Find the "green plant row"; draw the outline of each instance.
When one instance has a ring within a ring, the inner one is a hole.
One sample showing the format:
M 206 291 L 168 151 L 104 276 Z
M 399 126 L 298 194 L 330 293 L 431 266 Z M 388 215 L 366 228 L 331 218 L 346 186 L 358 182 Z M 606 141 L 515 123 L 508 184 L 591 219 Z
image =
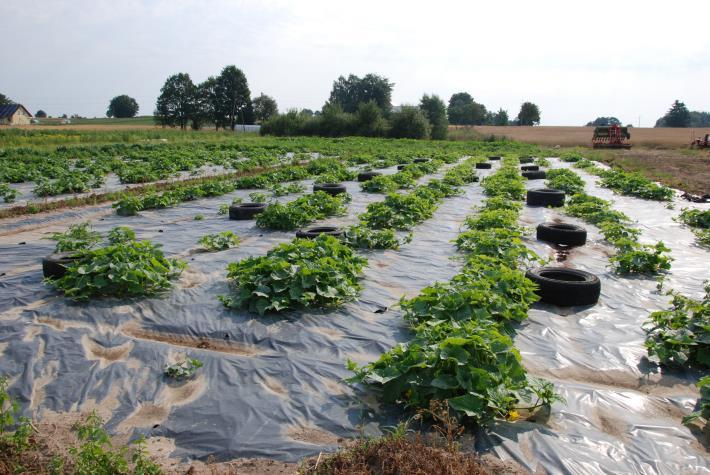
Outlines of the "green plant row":
M 650 180 L 638 173 L 634 173 L 612 168 L 608 169 L 604 169 L 595 165 L 592 161 L 585 159 L 578 153 L 574 152 L 566 152 L 559 157 L 564 161 L 569 162 L 575 162 L 573 166 L 585 170 L 590 173 L 600 177 L 599 185 L 611 189 L 616 192 L 623 195 L 638 197 L 644 199 L 660 201 L 671 201 L 674 196 L 674 191 L 670 188 L 656 183 Z
M 702 246 L 710 247 L 710 210 L 688 209 L 683 209 L 677 219 L 681 222 L 691 227 L 692 230 L 696 237 L 697 242 Z
M 585 184 L 584 180 L 579 175 L 568 169 L 560 168 L 558 169 L 550 169 L 546 171 L 547 180 L 546 185 L 548 188 L 561 190 L 570 195 L 584 192 Z
M 349 361 L 348 366 L 354 373 L 350 383 L 362 383 L 377 388 L 382 401 L 401 404 L 410 409 L 426 409 L 433 400 L 446 400 L 457 416 L 484 424 L 495 418 L 516 419 L 522 410 L 533 411 L 559 399 L 550 383 L 528 378 L 509 334 L 512 330 L 510 323 L 526 319 L 528 307 L 537 299 L 533 285 L 517 267 L 521 257 L 530 255 L 529 251 L 512 251 L 512 247 L 523 246 L 520 237 L 521 229 L 516 225 L 519 205 L 508 196 L 520 196 L 519 189 L 523 182 L 511 160 L 502 169 L 488 178 L 489 200 L 478 215 L 467 220 L 471 232 L 490 232 L 518 239 L 505 251 L 488 243 L 479 244 L 475 235 L 463 233 L 456 242 L 460 249 L 468 253 L 463 270 L 449 282 L 438 282 L 426 288 L 414 299 L 402 299 L 400 304 L 413 335 L 411 342 L 398 345 L 381 356 L 377 361 L 361 367 Z

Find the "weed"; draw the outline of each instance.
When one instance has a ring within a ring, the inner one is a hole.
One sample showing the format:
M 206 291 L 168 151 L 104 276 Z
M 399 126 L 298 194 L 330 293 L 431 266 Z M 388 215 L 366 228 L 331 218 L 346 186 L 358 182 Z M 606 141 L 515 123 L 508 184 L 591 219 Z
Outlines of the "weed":
M 177 380 L 185 379 L 194 375 L 197 370 L 203 366 L 203 363 L 199 359 L 189 358 L 188 359 L 166 366 L 164 372 L 167 377 Z

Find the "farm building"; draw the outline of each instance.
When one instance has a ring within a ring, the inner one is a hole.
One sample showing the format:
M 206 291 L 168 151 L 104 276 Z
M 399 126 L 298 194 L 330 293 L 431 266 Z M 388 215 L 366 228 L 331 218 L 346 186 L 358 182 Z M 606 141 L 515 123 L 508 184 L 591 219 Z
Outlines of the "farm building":
M 0 105 L 0 125 L 26 125 L 31 123 L 32 115 L 22 104 L 10 104 L 8 105 Z

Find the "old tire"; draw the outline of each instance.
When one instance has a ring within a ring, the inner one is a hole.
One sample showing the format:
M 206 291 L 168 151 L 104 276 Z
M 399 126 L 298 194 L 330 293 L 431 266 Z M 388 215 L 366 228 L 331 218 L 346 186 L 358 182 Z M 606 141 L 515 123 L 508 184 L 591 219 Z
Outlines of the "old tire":
M 546 173 L 545 171 L 541 171 L 537 170 L 539 171 L 523 171 L 521 175 L 529 180 L 541 179 L 545 179 L 546 177 Z
M 240 203 L 242 204 L 233 205 L 229 207 L 229 220 L 246 220 L 253 219 L 256 214 L 263 212 L 266 208 L 267 204 L 265 203 Z
M 413 161 L 413 163 L 425 163 L 429 161 L 429 159 L 425 158 L 415 158 Z
M 360 172 L 357 177 L 359 182 L 364 182 L 368 181 L 377 176 L 379 176 L 382 174 L 379 172 L 372 171 L 368 171 L 366 172 Z
M 489 156 L 487 157 L 489 160 L 493 160 L 493 161 L 497 160 L 501 160 L 501 156 Z
M 601 286 L 599 278 L 591 273 L 579 270 L 559 267 L 544 267 L 526 271 L 526 277 L 538 285 L 537 293 L 540 297 L 540 301 L 550 304 L 567 307 L 572 306 L 592 305 L 597 303 L 600 295 Z
M 397 166 L 397 170 L 401 171 L 402 170 L 408 165 L 410 164 L 400 164 L 398 165 Z
M 69 266 L 77 261 L 78 257 L 72 257 L 72 254 L 76 254 L 76 251 L 70 251 L 68 252 L 54 253 L 47 256 L 42 259 L 43 274 L 45 278 L 51 278 L 56 279 L 60 278 L 66 274 L 67 268 Z
M 539 170 L 539 166 L 537 165 L 525 165 L 521 166 L 521 168 L 522 171 L 537 171 Z
M 490 169 L 492 168 L 492 164 L 491 163 L 483 162 L 478 162 L 480 163 L 476 163 L 475 168 L 478 169 Z
M 330 235 L 330 236 L 339 237 L 343 235 L 343 231 L 339 227 L 324 226 L 316 227 L 299 230 L 295 233 L 297 238 L 314 239 L 323 234 Z
M 534 160 L 534 158 L 532 157 L 520 157 L 518 161 L 522 164 L 532 163 Z
M 565 194 L 562 190 L 546 189 L 535 189 L 527 191 L 527 196 L 526 201 L 529 206 L 546 206 L 559 207 L 564 205 Z
M 536 233 L 537 239 L 540 240 L 557 244 L 573 246 L 583 246 L 586 242 L 587 232 L 585 228 L 572 224 L 547 222 L 549 223 L 542 223 L 537 226 Z
M 320 184 L 313 184 L 313 192 L 322 191 L 333 196 L 343 193 L 346 193 L 346 188 L 344 185 L 337 183 L 324 183 Z

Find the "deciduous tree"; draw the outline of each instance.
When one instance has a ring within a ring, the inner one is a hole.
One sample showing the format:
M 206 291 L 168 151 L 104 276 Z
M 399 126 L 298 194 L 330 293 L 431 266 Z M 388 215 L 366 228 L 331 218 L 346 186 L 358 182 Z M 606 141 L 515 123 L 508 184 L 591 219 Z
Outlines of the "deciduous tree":
M 533 103 L 529 102 L 524 102 L 521 106 L 521 108 L 517 118 L 519 125 L 524 126 L 530 126 L 539 124 L 540 120 L 540 111 L 537 105 Z
M 440 140 L 446 139 L 448 131 L 448 124 L 446 107 L 443 101 L 436 95 L 429 96 L 425 93 L 420 102 L 420 107 L 425 114 L 431 125 L 431 139 Z
M 217 102 L 217 107 L 216 114 L 219 122 L 228 125 L 233 131 L 237 123 L 244 123 L 251 122 L 250 117 L 252 109 L 251 104 L 250 92 L 246 78 L 243 72 L 234 65 L 230 65 L 225 67 L 217 78 L 216 90 Z
M 344 112 L 355 113 L 360 103 L 374 101 L 384 113 L 388 113 L 391 108 L 391 95 L 394 85 L 385 77 L 374 74 L 368 74 L 362 78 L 352 74 L 347 77 L 341 76 L 334 82 L 328 103 L 332 105 L 338 104 Z
M 278 107 L 276 101 L 271 97 L 262 93 L 257 97 L 253 99 L 252 104 L 255 121 L 262 123 L 278 113 Z
M 169 77 L 162 88 L 156 104 L 155 118 L 158 123 L 164 126 L 179 126 L 182 130 L 186 129 L 188 123 L 194 116 L 197 90 L 188 73 L 179 73 Z
M 127 95 L 120 95 L 113 98 L 110 102 L 108 109 L 106 113 L 107 117 L 124 118 L 128 118 L 135 117 L 139 109 L 139 105 L 135 99 Z

